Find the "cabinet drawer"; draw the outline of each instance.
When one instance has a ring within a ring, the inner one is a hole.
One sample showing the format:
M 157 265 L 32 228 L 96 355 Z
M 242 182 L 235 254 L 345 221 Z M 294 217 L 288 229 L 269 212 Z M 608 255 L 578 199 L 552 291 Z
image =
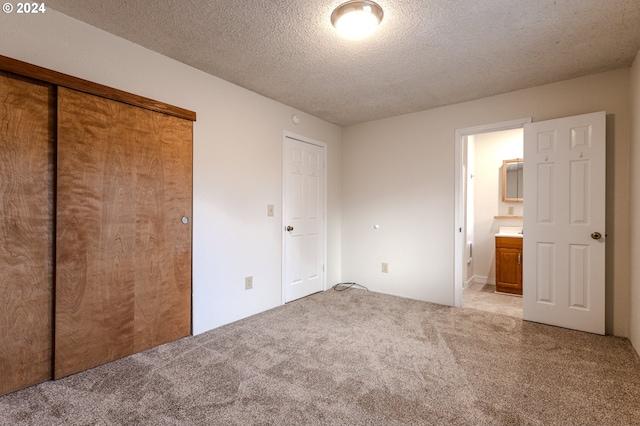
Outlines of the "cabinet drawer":
M 496 237 L 495 242 L 496 248 L 511 248 L 522 249 L 522 244 L 523 240 L 522 238 L 500 237 Z

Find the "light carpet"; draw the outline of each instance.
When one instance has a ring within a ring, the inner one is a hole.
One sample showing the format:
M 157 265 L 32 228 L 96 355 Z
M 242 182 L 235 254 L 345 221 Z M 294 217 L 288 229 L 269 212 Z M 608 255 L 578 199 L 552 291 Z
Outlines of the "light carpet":
M 185 338 L 60 380 L 47 382 L 0 398 L 0 425 L 419 425 L 442 424 L 477 425 L 619 425 L 640 424 L 640 360 L 627 339 L 594 335 L 526 322 L 513 317 L 462 308 L 454 308 L 353 289 L 320 293 L 194 337 Z

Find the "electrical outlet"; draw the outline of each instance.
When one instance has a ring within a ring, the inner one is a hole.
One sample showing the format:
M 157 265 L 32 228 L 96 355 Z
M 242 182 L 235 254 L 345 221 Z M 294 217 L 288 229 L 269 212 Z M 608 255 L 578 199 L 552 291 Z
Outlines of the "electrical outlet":
M 384 273 L 388 273 L 389 271 L 389 267 L 388 263 L 384 262 L 382 264 L 382 272 Z
M 273 217 L 274 215 L 274 205 L 270 204 L 269 203 L 267 210 L 268 215 L 269 217 Z
M 253 277 L 251 276 L 247 276 L 249 277 L 245 277 L 245 290 L 251 290 L 253 287 Z

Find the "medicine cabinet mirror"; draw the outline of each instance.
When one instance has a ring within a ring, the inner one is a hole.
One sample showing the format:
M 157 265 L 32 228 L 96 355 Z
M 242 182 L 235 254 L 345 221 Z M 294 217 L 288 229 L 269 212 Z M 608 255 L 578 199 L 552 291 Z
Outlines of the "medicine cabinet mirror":
M 523 170 L 524 164 L 523 159 L 511 159 L 509 160 L 504 160 L 502 168 L 502 202 L 523 202 Z

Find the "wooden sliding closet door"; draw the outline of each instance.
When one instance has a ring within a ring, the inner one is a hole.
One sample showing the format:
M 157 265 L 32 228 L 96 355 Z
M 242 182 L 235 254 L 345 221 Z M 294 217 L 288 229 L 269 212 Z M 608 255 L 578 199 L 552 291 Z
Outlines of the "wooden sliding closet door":
M 0 72 L 0 361 L 0 395 L 52 378 L 53 300 L 53 209 L 55 134 L 55 88 L 51 85 Z
M 89 368 L 189 335 L 191 331 L 191 226 L 192 192 L 192 122 L 65 88 L 58 88 L 58 130 L 55 343 L 55 377 L 59 378 Z

